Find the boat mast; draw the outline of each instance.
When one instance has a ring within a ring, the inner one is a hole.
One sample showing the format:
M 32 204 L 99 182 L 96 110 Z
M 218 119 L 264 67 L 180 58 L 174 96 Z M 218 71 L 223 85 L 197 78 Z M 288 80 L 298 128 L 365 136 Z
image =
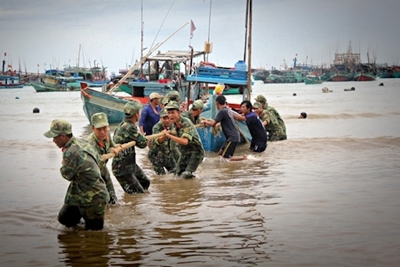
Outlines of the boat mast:
M 143 13 L 143 0 L 141 0 L 141 45 L 140 60 L 142 60 L 143 56 L 143 49 L 144 51 L 143 44 L 143 34 L 144 30 Z M 143 75 L 143 65 L 144 61 L 140 66 L 140 68 L 139 77 Z
M 251 84 L 252 80 L 251 65 L 251 59 L 252 53 L 251 49 L 252 45 L 252 0 L 247 0 L 248 16 L 246 20 L 247 22 L 247 19 L 249 24 L 248 31 L 248 42 L 247 49 L 248 47 L 247 65 L 248 67 L 247 72 L 247 100 L 249 100 L 250 102 L 251 96 Z
M 211 12 L 212 4 L 212 0 L 210 0 L 209 14 L 209 18 L 208 33 L 208 41 L 206 42 L 210 43 L 210 33 L 211 17 Z M 208 57 L 209 53 L 206 53 L 206 62 L 208 62 Z
M 243 61 L 246 62 L 246 56 L 247 46 L 248 30 L 248 26 L 249 10 L 249 3 L 250 2 L 246 1 L 246 10 L 245 27 L 245 36 L 244 40 L 245 38 L 244 50 L 244 54 Z

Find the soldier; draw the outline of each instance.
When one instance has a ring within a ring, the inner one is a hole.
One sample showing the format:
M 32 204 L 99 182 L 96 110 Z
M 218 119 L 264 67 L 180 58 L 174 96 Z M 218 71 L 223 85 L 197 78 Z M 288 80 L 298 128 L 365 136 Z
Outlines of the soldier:
M 269 133 L 268 140 L 272 141 L 285 140 L 287 139 L 286 131 L 286 127 L 284 122 L 277 110 L 271 106 L 269 106 L 265 97 L 261 95 L 258 95 L 255 99 L 255 101 L 259 102 L 262 104 L 262 108 L 266 110 L 271 114 L 275 116 L 282 130 L 281 132 L 283 132 L 281 135 L 277 136 L 271 135 L 271 133 Z
M 193 174 L 196 170 L 202 161 L 204 157 L 204 149 L 201 140 L 195 127 L 190 121 L 190 120 L 181 116 L 179 104 L 175 101 L 170 101 L 165 108 L 168 112 L 168 116 L 172 121 L 177 134 L 176 136 L 171 133 L 167 130 L 164 130 L 165 135 L 170 139 L 178 144 L 178 147 L 180 152 L 180 156 L 177 163 L 176 170 L 176 175 L 182 175 L 182 177 L 187 179 L 195 177 Z
M 191 120 L 194 125 L 199 124 L 201 123 L 200 118 L 200 114 L 202 113 L 204 106 L 203 101 L 201 100 L 197 100 L 195 101 L 194 101 L 190 110 L 188 111 L 182 112 L 182 116 L 187 118 Z
M 101 155 L 106 154 L 112 152 L 116 155 L 120 152 L 121 148 L 120 145 L 116 145 L 111 138 L 109 130 L 109 126 L 108 119 L 106 114 L 102 112 L 96 113 L 91 116 L 91 120 L 92 126 L 91 125 L 92 133 L 88 136 L 88 141 L 97 151 Z M 110 195 L 110 204 L 115 204 L 117 200 L 114 187 L 112 182 L 110 173 L 107 167 L 108 160 L 100 161 L 99 165 L 102 177 L 106 184 L 107 189 Z
M 253 105 L 254 111 L 259 117 L 260 118 L 265 129 L 269 134 L 268 136 L 269 136 L 268 140 L 271 141 L 276 141 L 280 136 L 284 136 L 284 132 L 274 114 L 271 112 L 262 108 L 262 104 L 259 102 L 255 102 Z
M 72 125 L 66 120 L 54 119 L 49 130 L 43 134 L 48 138 L 53 138 L 53 142 L 62 150 L 63 154 L 62 166 L 60 169 L 61 176 L 70 182 L 65 198 L 63 207 L 61 209 L 58 216 L 58 221 L 67 227 L 76 227 L 82 217 L 85 222 L 85 230 L 99 230 L 103 229 L 104 223 L 105 208 L 110 199 L 105 183 L 101 176 L 99 165 L 100 158 L 99 155 L 89 143 L 84 140 L 75 138 L 72 133 Z
M 162 175 L 166 174 L 165 169 L 170 173 L 175 172 L 176 166 L 176 162 L 179 157 L 179 151 L 175 142 L 164 136 L 154 139 L 151 145 L 149 150 L 148 157 L 153 166 L 153 168 L 157 175 Z M 171 130 L 172 121 L 169 119 L 167 110 L 163 109 L 160 114 L 161 119 L 153 128 L 153 134 L 159 133 L 163 131 L 164 129 Z
M 178 102 L 179 105 L 180 103 L 180 93 L 178 91 L 174 90 L 170 92 L 167 95 L 167 96 L 169 100 L 170 101 L 174 101 Z
M 135 147 L 144 148 L 147 146 L 147 141 L 145 137 L 139 133 L 136 123 L 138 122 L 140 115 L 139 111 L 140 109 L 140 103 L 131 100 L 130 102 L 126 103 L 124 107 L 125 118 L 117 127 L 114 133 L 113 140 L 116 143 L 121 144 L 135 141 L 137 145 L 122 150 L 117 156 L 113 158 L 112 165 L 112 171 L 125 192 L 129 194 L 139 193 L 143 193 L 150 187 L 150 181 L 146 175 L 138 165 L 137 166 L 136 159 Z

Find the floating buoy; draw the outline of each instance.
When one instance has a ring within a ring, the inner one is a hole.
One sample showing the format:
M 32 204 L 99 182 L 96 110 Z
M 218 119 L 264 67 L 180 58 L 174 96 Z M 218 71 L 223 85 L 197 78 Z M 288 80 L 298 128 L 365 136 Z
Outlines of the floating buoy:
M 39 108 L 35 107 L 33 110 L 33 113 L 40 113 L 40 112 Z
M 293 96 L 297 96 L 297 94 L 295 93 L 293 93 Z
M 19 99 L 18 95 L 17 97 L 16 95 L 15 99 Z
M 354 91 L 355 89 L 355 87 L 351 87 L 351 90 Z
M 379 86 L 384 86 L 384 84 L 382 83 L 380 83 Z

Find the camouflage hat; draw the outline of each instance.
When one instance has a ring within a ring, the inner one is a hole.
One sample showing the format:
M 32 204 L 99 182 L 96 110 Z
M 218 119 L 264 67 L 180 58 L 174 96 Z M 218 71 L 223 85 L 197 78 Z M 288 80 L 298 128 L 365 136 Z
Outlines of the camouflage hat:
M 194 101 L 192 105 L 192 109 L 203 109 L 204 107 L 203 101 L 201 100 L 198 100 Z
M 167 110 L 173 109 L 180 110 L 180 106 L 179 106 L 178 102 L 174 101 L 170 101 L 165 108 Z
M 138 113 L 139 113 L 140 107 L 141 107 L 139 103 L 135 101 L 130 101 L 125 104 L 124 109 L 125 116 L 128 118 L 130 118 L 134 115 Z
M 168 112 L 167 109 L 163 108 L 165 109 L 162 109 L 160 113 L 160 117 L 163 117 L 168 116 Z
M 164 105 L 167 105 L 169 101 L 168 97 L 162 97 L 160 102 Z
M 91 121 L 92 125 L 96 128 L 101 128 L 107 126 L 109 126 L 108 119 L 106 114 L 102 112 L 98 112 L 100 113 L 96 113 L 91 116 Z
M 262 103 L 267 103 L 267 102 L 266 98 L 262 95 L 258 95 L 255 99 L 255 101 Z
M 253 104 L 253 108 L 257 109 L 258 108 L 262 108 L 262 104 L 260 102 L 256 102 Z
M 44 133 L 44 136 L 48 138 L 53 138 L 58 136 L 62 134 L 71 134 L 72 132 L 72 125 L 68 121 L 60 119 L 56 119 L 52 121 L 50 128 L 50 130 Z
M 178 101 L 180 100 L 180 96 L 179 92 L 174 90 L 174 91 L 169 92 L 167 95 L 167 97 L 170 99 L 168 100 Z

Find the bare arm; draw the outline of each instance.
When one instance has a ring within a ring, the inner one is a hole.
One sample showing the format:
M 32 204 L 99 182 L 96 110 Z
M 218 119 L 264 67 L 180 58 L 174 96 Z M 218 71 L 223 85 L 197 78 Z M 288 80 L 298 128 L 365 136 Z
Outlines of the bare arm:
M 218 123 L 214 120 L 210 119 L 204 119 L 206 120 L 201 120 L 201 124 L 205 126 L 209 126 L 213 127 Z
M 235 120 L 241 121 L 245 121 L 246 120 L 245 116 L 233 113 L 232 114 Z

